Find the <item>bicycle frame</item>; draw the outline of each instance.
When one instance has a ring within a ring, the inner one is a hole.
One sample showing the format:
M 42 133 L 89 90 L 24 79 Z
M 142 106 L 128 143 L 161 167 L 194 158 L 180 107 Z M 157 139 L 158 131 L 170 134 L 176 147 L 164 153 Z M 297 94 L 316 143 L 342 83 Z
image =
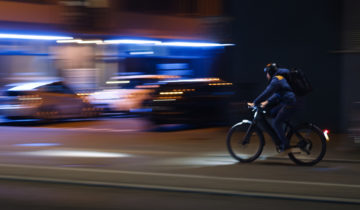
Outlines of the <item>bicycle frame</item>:
M 249 128 L 245 137 L 246 139 L 250 138 L 248 136 L 250 132 L 253 127 L 259 125 L 260 129 L 268 133 L 272 140 L 275 145 L 277 146 L 281 145 L 281 142 L 279 138 L 273 128 L 268 121 L 266 115 L 266 111 L 263 109 L 259 107 L 253 107 L 254 116 L 253 117 L 252 124 Z M 286 124 L 287 128 L 292 129 L 292 128 L 288 123 Z
M 254 117 L 252 122 L 252 126 L 250 128 L 252 129 L 253 126 L 259 125 L 259 126 L 263 132 L 264 131 L 269 134 L 269 135 L 276 146 L 280 146 L 281 142 L 279 138 L 273 128 L 270 124 L 267 119 L 266 112 L 265 110 L 259 107 L 253 107 Z M 294 133 L 294 130 L 292 126 L 291 126 L 289 122 L 285 122 L 285 133 L 287 138 L 289 138 L 289 135 L 294 134 L 298 137 L 298 138 L 303 140 L 304 138 L 301 134 L 296 131 Z M 251 130 L 249 129 L 247 132 L 245 139 L 246 137 L 246 139 L 250 138 L 248 136 Z
M 268 116 L 265 110 L 260 107 L 252 107 L 253 117 L 251 121 L 245 119 L 235 125 L 229 130 L 226 141 L 228 150 L 233 157 L 241 162 L 251 162 L 257 159 L 260 155 L 263 149 L 265 143 L 263 134 L 264 132 L 268 133 L 276 147 L 277 152 L 282 152 L 280 145 L 281 142 L 268 120 Z M 290 148 L 295 148 L 295 150 L 285 150 L 291 160 L 300 165 L 312 166 L 322 160 L 326 152 L 326 140 L 324 134 L 317 126 L 310 123 L 299 124 L 294 127 L 287 121 L 285 123 L 285 134 L 289 141 L 289 145 L 291 142 Z M 243 151 L 247 149 L 250 142 L 253 136 L 256 138 L 255 144 L 250 146 L 251 150 L 249 154 Z M 235 132 L 244 134 L 244 128 L 246 128 L 245 135 L 241 138 L 237 137 L 240 135 L 234 135 Z M 316 149 L 314 151 L 313 149 L 314 144 Z M 316 141 L 316 144 L 312 143 Z M 255 147 L 256 151 L 253 151 Z

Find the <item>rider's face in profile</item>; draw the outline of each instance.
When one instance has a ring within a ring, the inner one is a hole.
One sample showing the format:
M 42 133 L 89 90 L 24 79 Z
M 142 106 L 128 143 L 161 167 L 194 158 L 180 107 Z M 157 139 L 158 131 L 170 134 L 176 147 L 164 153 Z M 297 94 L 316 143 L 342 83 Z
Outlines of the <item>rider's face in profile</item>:
M 270 80 L 271 78 L 270 74 L 268 72 L 266 75 L 267 80 Z

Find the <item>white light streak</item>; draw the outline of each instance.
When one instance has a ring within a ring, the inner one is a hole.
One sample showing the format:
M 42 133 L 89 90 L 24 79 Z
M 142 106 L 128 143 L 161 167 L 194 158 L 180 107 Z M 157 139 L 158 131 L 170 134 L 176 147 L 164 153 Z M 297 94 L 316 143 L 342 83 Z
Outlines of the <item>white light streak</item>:
M 40 40 L 64 40 L 73 39 L 73 37 L 61 36 L 54 36 L 36 35 L 30 35 L 12 34 L 0 34 L 0 38 L 7 39 L 23 39 Z
M 150 55 L 155 53 L 152 51 L 143 51 L 141 52 L 131 52 L 128 54 L 133 55 Z
M 80 44 L 101 44 L 104 42 L 101 40 L 80 40 L 80 41 L 76 43 Z
M 130 155 L 122 153 L 111 153 L 107 152 L 89 151 L 80 151 L 62 150 L 40 150 L 42 151 L 37 151 L 23 152 L 19 154 L 34 156 L 38 156 L 55 157 L 70 157 L 89 158 L 114 158 L 129 157 Z
M 24 91 L 36 89 L 36 88 L 50 83 L 52 82 L 33 82 L 31 83 L 26 83 L 9 89 L 9 91 Z
M 57 43 L 78 43 L 83 40 L 79 39 L 71 39 L 69 40 L 57 40 Z
M 130 83 L 130 81 L 107 81 L 106 84 L 126 84 Z

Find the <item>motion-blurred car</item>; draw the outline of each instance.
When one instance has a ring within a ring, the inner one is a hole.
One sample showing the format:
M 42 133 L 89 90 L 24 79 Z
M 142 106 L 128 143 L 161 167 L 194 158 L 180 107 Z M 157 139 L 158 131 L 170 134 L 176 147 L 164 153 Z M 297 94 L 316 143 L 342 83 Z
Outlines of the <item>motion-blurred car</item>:
M 51 120 L 69 118 L 90 117 L 94 117 L 98 115 L 100 111 L 99 109 L 95 108 L 83 98 L 80 97 L 61 81 L 41 81 L 39 82 L 31 82 L 11 84 L 6 86 L 2 92 L 0 110 L 1 114 L 7 118 L 12 119 L 24 119 L 29 118 L 45 120 Z
M 152 99 L 146 100 L 144 103 L 144 107 L 150 111 L 147 115 L 152 122 L 156 124 L 173 124 L 182 123 L 191 124 L 224 123 L 228 120 L 230 108 L 230 104 L 235 93 L 234 91 L 233 84 L 221 80 L 217 78 L 204 78 L 202 79 L 195 79 L 177 80 L 166 82 L 156 89 Z
M 166 75 L 133 75 L 131 76 L 117 76 L 110 78 L 110 80 L 106 82 L 106 87 L 103 91 L 98 91 L 88 96 L 88 100 L 97 107 L 100 107 L 107 111 L 112 112 L 128 112 L 133 110 L 137 110 L 142 108 L 143 101 L 150 98 L 150 94 L 154 91 L 155 88 L 159 87 L 158 82 L 162 80 L 169 79 L 174 79 L 179 78 L 178 76 Z

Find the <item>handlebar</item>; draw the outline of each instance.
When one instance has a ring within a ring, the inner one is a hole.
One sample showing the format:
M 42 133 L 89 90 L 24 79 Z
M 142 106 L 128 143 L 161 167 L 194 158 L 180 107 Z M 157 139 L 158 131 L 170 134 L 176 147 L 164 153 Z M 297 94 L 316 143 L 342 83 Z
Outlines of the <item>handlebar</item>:
M 251 109 L 252 112 L 257 112 L 258 111 L 264 114 L 266 114 L 266 113 L 265 109 L 259 106 L 253 105 L 255 106 L 252 106 L 248 105 L 248 108 Z
M 257 110 L 264 109 L 259 106 L 253 105 L 255 106 L 248 105 L 248 108 L 254 111 Z

